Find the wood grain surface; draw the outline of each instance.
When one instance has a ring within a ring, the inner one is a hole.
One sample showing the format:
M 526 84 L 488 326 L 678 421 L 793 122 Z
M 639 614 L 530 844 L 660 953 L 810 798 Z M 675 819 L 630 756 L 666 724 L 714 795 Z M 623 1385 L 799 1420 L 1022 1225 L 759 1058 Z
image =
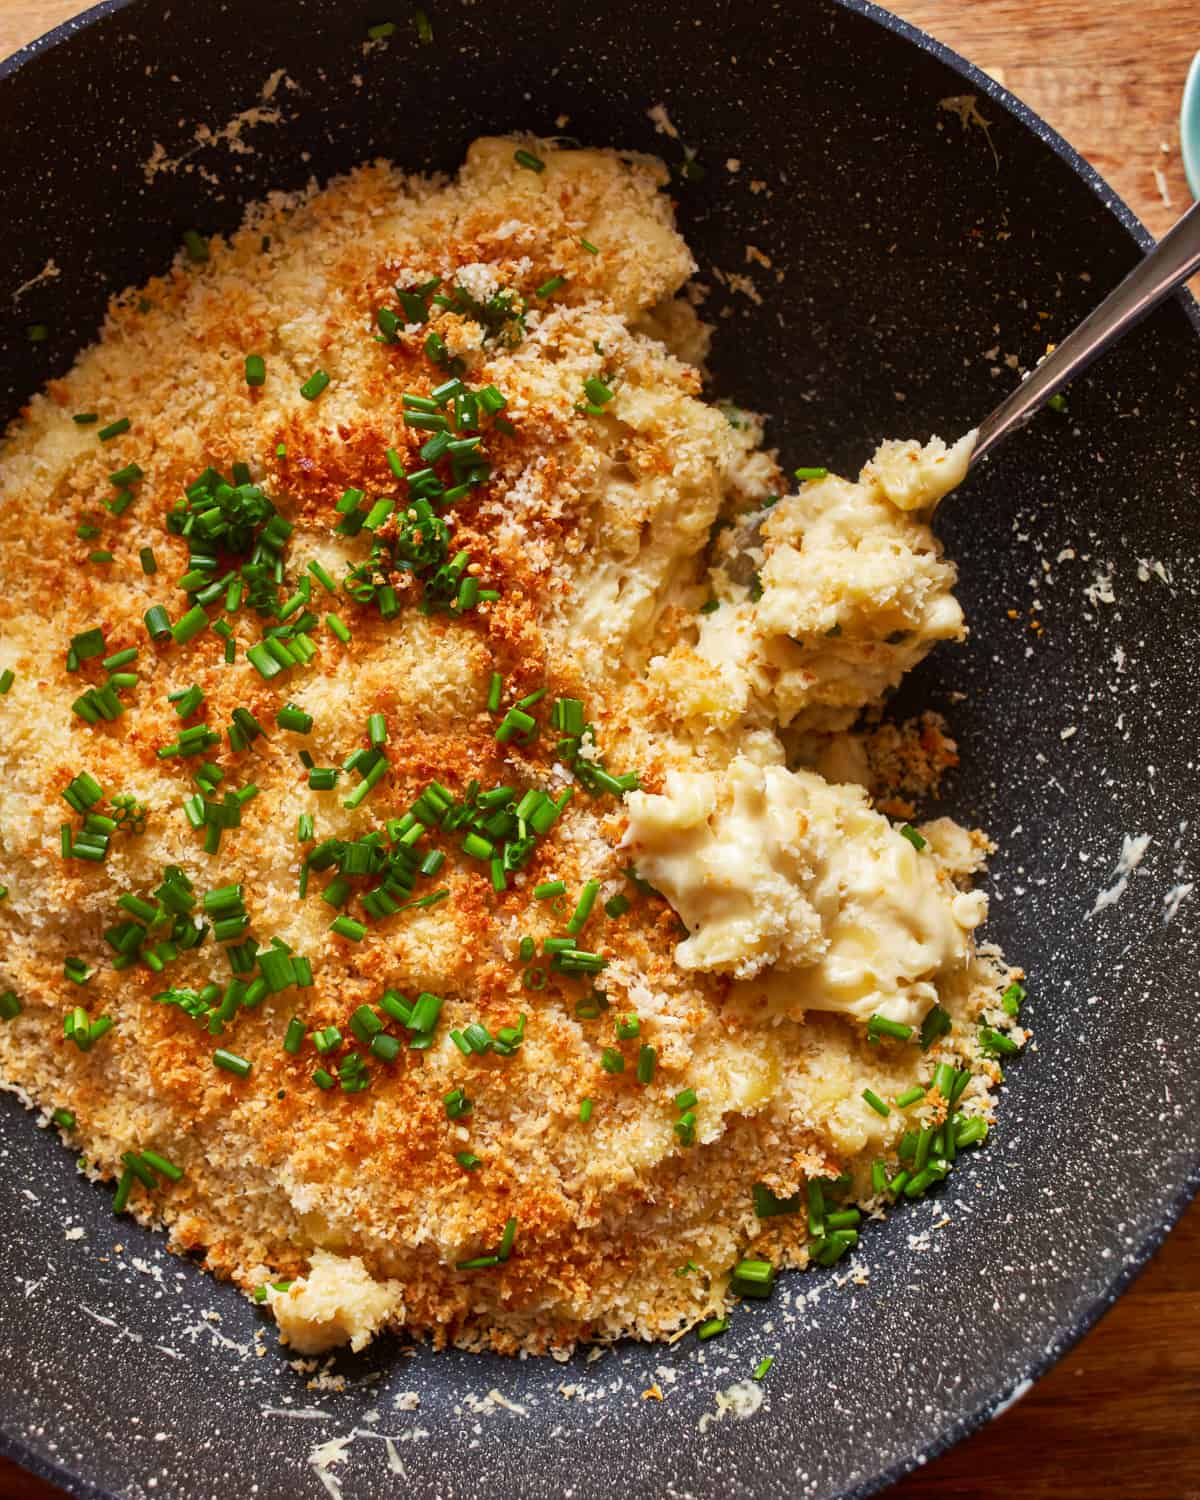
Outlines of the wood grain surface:
M 888 1493 L 894 1500 L 1200 1500 L 1200 1208 L 1192 1207 L 1151 1266 L 1093 1331 L 1019 1404 L 955 1450 L 909 1476 Z M 1155 235 L 1163 233 L 1190 201 L 1178 152 L 1178 108 L 1190 56 L 1200 47 L 1200 7 L 1184 0 L 897 0 L 891 7 L 977 63 L 1040 113 L 1099 169 Z M 73 0 L 0 0 L 0 58 L 84 8 Z M 0 1500 L 55 1500 L 61 1493 L 0 1460 Z

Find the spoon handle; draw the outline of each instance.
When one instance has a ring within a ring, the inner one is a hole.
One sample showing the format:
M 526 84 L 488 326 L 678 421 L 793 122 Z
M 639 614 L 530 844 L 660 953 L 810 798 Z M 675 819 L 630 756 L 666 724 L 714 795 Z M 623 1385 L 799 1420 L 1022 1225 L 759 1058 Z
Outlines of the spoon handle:
M 972 466 L 1027 419 L 1200 267 L 1200 202 L 1194 204 L 1126 277 L 980 424 L 972 458 Z

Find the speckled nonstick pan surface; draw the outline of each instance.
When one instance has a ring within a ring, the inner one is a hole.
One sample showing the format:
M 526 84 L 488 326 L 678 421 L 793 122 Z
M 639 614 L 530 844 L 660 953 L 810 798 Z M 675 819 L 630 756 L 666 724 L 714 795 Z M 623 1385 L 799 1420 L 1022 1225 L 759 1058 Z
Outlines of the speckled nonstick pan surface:
M 77 1494 L 168 1497 L 374 1495 L 816 1497 L 865 1495 L 982 1422 L 1087 1329 L 1151 1252 L 1196 1185 L 1200 1136 L 1199 895 L 1178 897 L 1195 873 L 1200 626 L 1198 312 L 1184 298 L 1167 306 L 1071 392 L 1069 417 L 1043 416 L 949 503 L 939 526 L 960 567 L 972 640 L 927 662 L 903 700 L 946 711 L 963 752 L 945 806 L 995 835 L 990 934 L 1028 970 L 1035 1044 L 1011 1073 L 993 1142 L 930 1197 L 864 1234 L 865 1285 L 793 1275 L 769 1304 L 738 1309 L 725 1338 L 542 1362 L 405 1351 L 392 1341 L 305 1378 L 289 1369 L 261 1312 L 110 1212 L 110 1195 L 77 1180 L 73 1160 L 13 1097 L 0 1102 L 0 1312 L 3 1449 Z M 166 266 L 185 228 L 228 229 L 248 200 L 384 153 L 412 167 L 454 168 L 471 138 L 484 131 L 565 129 L 584 142 L 681 153 L 646 117 L 661 102 L 708 173 L 679 193 L 682 225 L 712 287 L 718 390 L 772 414 L 771 435 L 792 462 L 856 467 L 881 436 L 959 435 L 1017 378 L 1006 356 L 1028 365 L 1134 263 L 1146 235 L 1101 181 L 1037 119 L 984 77 L 907 26 L 865 4 L 643 6 L 434 3 L 434 45 L 419 47 L 406 19 L 388 46 L 364 50 L 367 25 L 389 15 L 360 4 L 135 0 L 100 6 L 0 67 L 0 304 L 5 314 L 0 399 L 5 417 L 92 336 L 109 292 Z M 702 1424 L 717 1396 L 770 1352 L 777 1356 L 755 1415 Z M 241 130 L 251 155 L 195 140 L 199 123 L 219 133 L 282 68 L 268 117 Z M 1089 917 L 1128 835 L 1152 839 L 1119 900 Z M 752 273 L 762 302 L 722 287 L 713 271 Z M 987 132 L 939 101 L 973 93 Z M 343 1447 L 323 1480 L 310 1456 L 338 1439 Z M 50 341 L 29 345 L 24 324 L 48 322 Z M 157 144 L 177 168 L 147 173 Z M 773 267 L 747 263 L 747 243 Z

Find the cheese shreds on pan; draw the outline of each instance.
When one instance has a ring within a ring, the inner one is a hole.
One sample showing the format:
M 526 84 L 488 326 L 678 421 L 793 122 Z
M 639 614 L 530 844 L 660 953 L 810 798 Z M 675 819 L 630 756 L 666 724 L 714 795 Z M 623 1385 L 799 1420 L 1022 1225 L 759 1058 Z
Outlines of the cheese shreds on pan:
M 4 589 L 0 593 L 0 714 L 0 1076 L 45 1111 L 127 1211 L 256 1296 L 300 1355 L 394 1331 L 470 1348 L 546 1352 L 587 1340 L 718 1333 L 726 1295 L 768 1291 L 775 1268 L 836 1261 L 857 1243 L 853 1205 L 924 1191 L 986 1132 L 1001 1060 L 1022 1045 L 1013 970 L 974 938 L 987 904 L 969 889 L 988 841 L 953 824 L 896 825 L 879 809 L 953 762 L 954 745 L 928 722 L 865 738 L 850 729 L 934 644 L 966 633 L 930 515 L 967 465 L 971 443 L 886 444 L 854 481 L 812 470 L 789 482 L 762 443 L 762 419 L 704 399 L 706 331 L 683 292 L 697 265 L 674 224 L 664 165 L 651 157 L 485 138 L 453 179 L 411 177 L 384 162 L 252 210 L 229 240 L 191 236 L 168 273 L 114 299 L 99 341 L 29 403 L 0 448 Z

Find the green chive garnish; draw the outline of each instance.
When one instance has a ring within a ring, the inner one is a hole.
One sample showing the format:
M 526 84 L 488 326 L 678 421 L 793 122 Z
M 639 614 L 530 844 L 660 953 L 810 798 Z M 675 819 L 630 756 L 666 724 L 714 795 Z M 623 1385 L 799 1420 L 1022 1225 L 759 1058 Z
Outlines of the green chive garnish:
M 209 248 L 208 243 L 196 230 L 190 229 L 183 233 L 183 240 L 186 253 L 189 260 L 195 263 L 203 263 L 209 259 Z
M 213 1062 L 215 1067 L 233 1074 L 239 1078 L 244 1079 L 249 1075 L 252 1065 L 249 1061 L 225 1049 L 217 1049 L 213 1055 Z
M 184 1175 L 184 1171 L 159 1154 L 149 1149 L 143 1149 L 141 1153 L 141 1160 L 169 1181 L 178 1182 Z
M 876 1042 L 883 1036 L 902 1041 L 908 1041 L 913 1036 L 913 1028 L 903 1023 L 896 1022 L 877 1014 L 870 1016 L 867 1026 L 867 1036 L 869 1041 Z
M 324 370 L 318 368 L 299 388 L 301 396 L 310 401 L 316 400 L 328 386 L 331 378 Z
M 514 153 L 514 161 L 520 166 L 536 173 L 540 173 L 545 170 L 545 162 L 527 150 L 519 149 Z
M 266 367 L 264 358 L 260 355 L 251 354 L 246 356 L 244 368 L 246 385 L 253 387 L 262 386 L 265 382 Z
M 638 1083 L 644 1086 L 652 1082 L 655 1074 L 657 1058 L 657 1050 L 649 1044 L 642 1044 L 639 1050 L 639 1054 L 636 1074 Z
M 594 905 L 600 886 L 599 880 L 592 879 L 585 883 L 575 910 L 566 925 L 567 932 L 573 935 L 578 934 L 586 923 Z
M 355 942 L 360 942 L 366 935 L 366 925 L 346 915 L 342 914 L 337 917 L 331 925 L 330 931 Z

